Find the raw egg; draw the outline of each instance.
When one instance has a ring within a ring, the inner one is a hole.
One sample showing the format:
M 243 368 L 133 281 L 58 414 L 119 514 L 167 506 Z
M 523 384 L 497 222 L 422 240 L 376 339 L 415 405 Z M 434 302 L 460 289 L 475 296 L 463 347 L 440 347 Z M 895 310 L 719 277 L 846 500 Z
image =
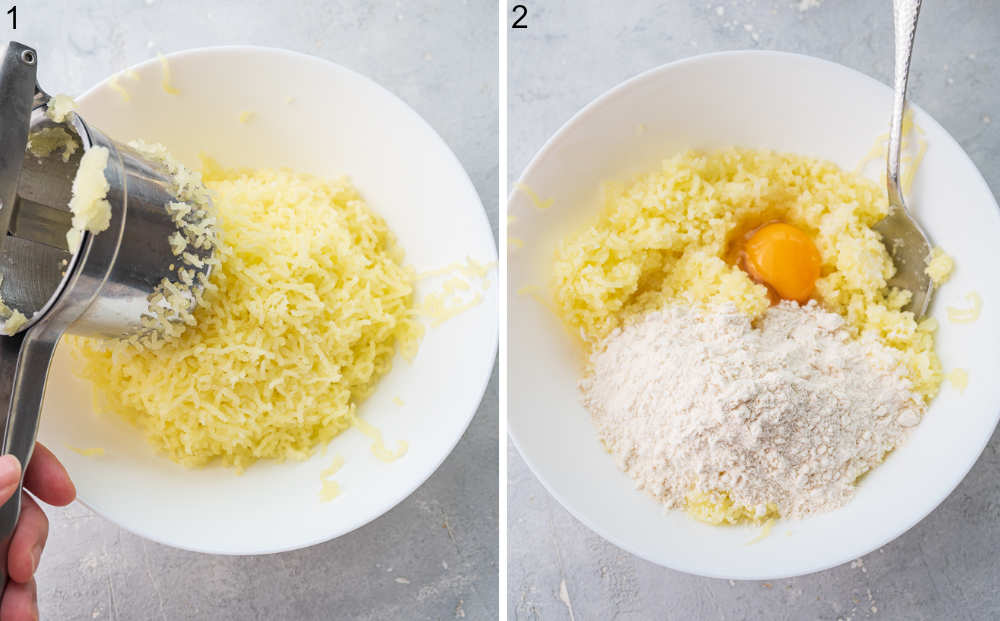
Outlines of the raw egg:
M 807 301 L 821 272 L 821 259 L 820 254 L 810 236 L 800 229 L 786 223 L 772 223 L 759 228 L 746 240 L 744 247 L 744 259 L 745 269 L 754 279 L 771 287 L 782 299 L 793 300 L 803 303 Z

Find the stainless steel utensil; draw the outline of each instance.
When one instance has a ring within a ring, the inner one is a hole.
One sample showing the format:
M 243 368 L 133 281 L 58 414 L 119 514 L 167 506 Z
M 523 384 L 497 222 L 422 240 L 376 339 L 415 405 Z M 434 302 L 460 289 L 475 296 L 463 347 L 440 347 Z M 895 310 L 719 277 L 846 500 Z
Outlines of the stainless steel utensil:
M 929 238 L 916 220 L 908 213 L 900 184 L 900 157 L 902 137 L 902 127 L 909 70 L 916 27 L 922 0 L 893 0 L 894 24 L 894 96 L 887 156 L 887 185 L 889 204 L 889 214 L 873 227 L 881 236 L 897 270 L 889 285 L 912 292 L 912 298 L 907 307 L 918 319 L 926 314 L 934 291 L 934 283 L 925 271 L 926 262 L 932 248 Z
M 177 274 L 169 268 L 177 261 L 167 238 L 179 229 L 165 206 L 179 200 L 168 170 L 160 163 L 148 161 L 131 148 L 113 141 L 72 112 L 63 124 L 54 123 L 45 113 L 49 98 L 36 84 L 37 55 L 34 49 L 12 41 L 0 49 L 0 251 L 0 298 L 31 318 L 15 335 L 0 337 L 0 408 L 6 403 L 1 452 L 14 454 L 25 468 L 32 454 L 49 365 L 56 345 L 64 333 L 102 337 L 119 337 L 151 330 L 143 325 L 143 314 L 149 315 L 151 293 L 164 278 L 176 282 Z M 77 252 L 70 253 L 65 236 L 72 222 L 67 203 L 82 154 L 97 146 L 108 148 L 109 156 L 104 174 L 110 186 L 111 219 L 109 228 L 96 235 L 86 233 Z M 58 154 L 42 159 L 24 153 L 30 132 L 58 124 L 79 141 L 81 148 L 65 163 Z M 6 585 L 7 549 L 20 512 L 21 488 L 0 510 L 0 585 Z M 213 250 L 189 248 L 202 259 L 207 259 Z M 207 264 L 198 270 L 207 278 L 211 267 Z M 194 309 L 196 288 L 191 291 L 190 310 Z

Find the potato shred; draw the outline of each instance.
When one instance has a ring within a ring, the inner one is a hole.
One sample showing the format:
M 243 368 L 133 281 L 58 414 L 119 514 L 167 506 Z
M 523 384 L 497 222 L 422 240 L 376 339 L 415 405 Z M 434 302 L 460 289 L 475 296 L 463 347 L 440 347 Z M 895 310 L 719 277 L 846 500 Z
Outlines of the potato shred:
M 302 459 L 351 425 L 357 405 L 390 369 L 397 347 L 408 358 L 414 357 L 423 329 L 413 308 L 414 272 L 402 264 L 402 254 L 384 221 L 370 209 L 347 179 L 327 180 L 283 170 L 225 170 L 208 159 L 204 163 L 205 183 L 212 191 L 221 221 L 220 268 L 214 269 L 204 303 L 195 312 L 196 325 L 155 351 L 128 343 L 72 339 L 82 363 L 80 373 L 93 383 L 102 410 L 120 413 L 145 431 L 151 442 L 173 460 L 188 465 L 203 465 L 217 458 L 241 470 L 261 458 Z

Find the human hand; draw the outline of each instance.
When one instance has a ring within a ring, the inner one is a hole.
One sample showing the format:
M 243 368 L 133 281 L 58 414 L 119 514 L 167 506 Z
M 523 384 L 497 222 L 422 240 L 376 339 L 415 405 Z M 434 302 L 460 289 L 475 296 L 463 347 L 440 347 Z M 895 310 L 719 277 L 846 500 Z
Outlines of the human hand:
M 0 603 L 0 621 L 21 621 L 38 619 L 37 592 L 34 573 L 38 566 L 48 533 L 48 519 L 32 495 L 23 490 L 20 515 L 7 552 L 7 565 L 8 581 Z M 36 444 L 24 476 L 24 489 L 31 492 L 34 496 L 50 505 L 64 506 L 74 501 L 76 490 L 65 469 L 52 452 L 40 444 Z M 22 468 L 14 455 L 5 455 L 0 458 L 0 503 L 5 503 L 16 491 Z

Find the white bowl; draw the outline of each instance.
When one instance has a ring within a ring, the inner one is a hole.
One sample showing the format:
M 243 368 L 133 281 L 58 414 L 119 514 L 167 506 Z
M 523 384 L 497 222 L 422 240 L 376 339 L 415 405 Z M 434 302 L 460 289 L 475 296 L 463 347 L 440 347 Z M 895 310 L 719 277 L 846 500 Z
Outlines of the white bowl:
M 333 441 L 328 451 L 305 462 L 259 462 L 240 475 L 221 467 L 190 470 L 156 454 L 140 433 L 113 414 L 98 415 L 91 409 L 88 385 L 72 376 L 72 358 L 61 348 L 50 373 L 39 437 L 63 460 L 75 481 L 81 501 L 124 528 L 161 543 L 192 550 L 228 554 L 268 553 L 308 546 L 349 532 L 391 509 L 430 476 L 455 446 L 475 413 L 492 370 L 497 345 L 496 280 L 494 275 L 481 304 L 436 328 L 430 328 L 412 365 L 400 358 L 360 410 L 361 416 L 385 432 L 387 447 L 401 439 L 409 442 L 409 452 L 396 462 L 382 463 L 368 451 L 370 443 L 358 430 L 348 430 Z M 197 166 L 200 151 L 228 166 L 284 167 L 325 176 L 349 175 L 371 207 L 385 218 L 417 271 L 474 258 L 482 263 L 496 261 L 495 244 L 478 195 L 457 159 L 433 129 L 402 101 L 367 78 L 330 62 L 288 51 L 251 47 L 223 47 L 187 51 L 168 56 L 177 97 L 161 90 L 161 67 L 155 59 L 135 67 L 139 79 L 120 76 L 117 82 L 131 94 L 128 103 L 104 81 L 77 99 L 83 118 L 120 142 L 138 138 L 161 142 L 188 164 Z M 337 477 L 342 494 L 327 504 L 319 501 L 320 473 L 338 453 L 347 460 Z M 83 457 L 69 447 L 104 447 L 105 457 Z M 244 109 L 255 114 L 246 125 L 238 119 Z
M 530 297 L 516 294 L 524 286 L 545 285 L 554 242 L 571 227 L 594 214 L 601 180 L 623 180 L 656 166 L 661 159 L 687 148 L 710 149 L 733 145 L 781 150 L 822 157 L 852 170 L 887 126 L 892 91 L 865 75 L 830 62 L 792 54 L 765 52 L 729 52 L 687 59 L 647 72 L 609 91 L 570 120 L 539 152 L 520 180 L 543 198 L 555 199 L 552 208 L 539 211 L 523 193 L 515 191 L 510 199 L 510 236 L 522 239 L 525 247 L 509 253 L 509 432 L 527 463 L 551 493 L 579 520 L 613 543 L 652 562 L 698 575 L 738 579 L 778 578 L 814 572 L 859 557 L 897 537 L 929 513 L 956 487 L 980 454 L 997 424 L 1000 396 L 994 380 L 1000 373 L 996 311 L 1000 306 L 1000 281 L 995 274 L 995 251 L 1000 232 L 998 206 L 980 174 L 953 138 L 925 112 L 915 108 L 915 120 L 926 132 L 929 148 L 914 185 L 910 204 L 934 240 L 956 259 L 954 278 L 938 292 L 932 312 L 940 323 L 937 350 L 946 370 L 957 366 L 969 369 L 971 383 L 963 395 L 945 385 L 916 432 L 861 484 L 856 497 L 840 510 L 799 521 L 781 521 L 763 541 L 747 546 L 759 528 L 717 528 L 696 522 L 681 511 L 664 512 L 659 504 L 636 489 L 599 444 L 588 413 L 579 403 L 576 384 L 582 369 L 582 357 L 554 315 Z M 983 297 L 983 315 L 971 326 L 948 322 L 945 306 L 966 306 L 963 296 L 974 289 Z

